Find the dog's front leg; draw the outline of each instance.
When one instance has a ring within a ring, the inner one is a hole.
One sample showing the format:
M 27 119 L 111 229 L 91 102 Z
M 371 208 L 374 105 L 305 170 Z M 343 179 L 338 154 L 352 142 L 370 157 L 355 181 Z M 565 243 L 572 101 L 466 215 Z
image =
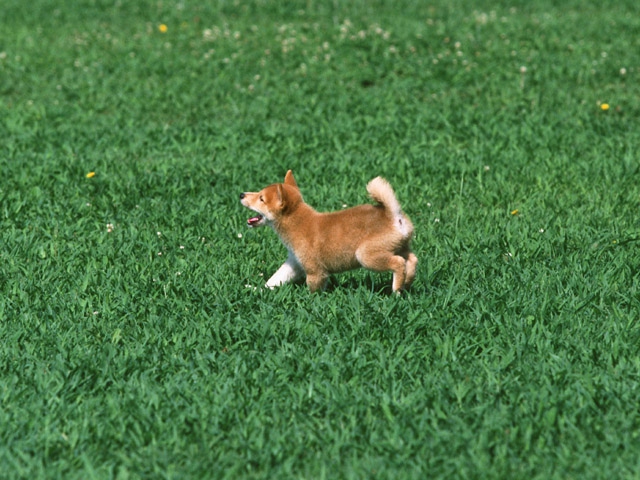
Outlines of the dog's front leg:
M 304 269 L 301 266 L 293 254 L 290 251 L 287 259 L 275 273 L 270 277 L 265 286 L 271 289 L 289 282 L 296 281 L 302 279 L 305 275 Z

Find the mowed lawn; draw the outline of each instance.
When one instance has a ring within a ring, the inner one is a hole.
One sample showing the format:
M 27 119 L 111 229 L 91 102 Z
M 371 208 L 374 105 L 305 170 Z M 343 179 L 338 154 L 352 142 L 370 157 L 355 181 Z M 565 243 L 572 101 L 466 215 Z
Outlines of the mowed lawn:
M 637 1 L 322 1 L 209 1 L 3 0 L 0 11 L 0 478 L 340 479 L 631 479 L 640 477 L 640 9 Z M 326 292 L 311 295 L 303 284 L 270 291 L 261 286 L 287 256 L 273 231 L 245 227 L 250 212 L 240 205 L 238 195 L 280 180 L 292 168 L 307 202 L 323 212 L 367 202 L 365 183 L 379 174 L 388 179 L 415 226 L 414 249 L 420 261 L 416 283 L 399 298 L 390 294 L 391 275 L 360 270 L 335 276 Z

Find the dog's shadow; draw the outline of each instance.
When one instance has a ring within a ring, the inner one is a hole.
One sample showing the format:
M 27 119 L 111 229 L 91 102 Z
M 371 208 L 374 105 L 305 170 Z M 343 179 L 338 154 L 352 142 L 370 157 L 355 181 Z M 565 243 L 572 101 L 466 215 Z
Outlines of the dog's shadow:
M 355 291 L 364 288 L 370 292 L 386 296 L 394 296 L 392 288 L 391 279 L 378 278 L 375 276 L 358 276 L 336 275 L 331 275 L 323 292 L 329 293 L 342 290 L 347 291 Z M 296 288 L 307 288 L 305 279 L 301 279 L 291 283 L 296 284 Z M 407 290 L 411 291 L 411 287 Z
M 384 279 L 371 276 L 358 277 L 350 276 L 343 276 L 337 277 L 332 275 L 330 278 L 325 291 L 330 292 L 337 290 L 345 290 L 354 291 L 358 289 L 366 288 L 368 291 L 387 296 L 393 295 L 392 285 L 389 280 L 385 281 Z

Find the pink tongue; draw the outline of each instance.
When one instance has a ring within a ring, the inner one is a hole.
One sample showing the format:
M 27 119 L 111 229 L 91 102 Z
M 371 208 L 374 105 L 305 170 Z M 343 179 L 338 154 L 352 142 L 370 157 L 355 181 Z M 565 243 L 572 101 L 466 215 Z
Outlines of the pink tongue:
M 253 225 L 259 222 L 261 222 L 260 221 L 262 217 L 258 216 L 250 218 L 247 221 L 248 225 L 252 226 Z

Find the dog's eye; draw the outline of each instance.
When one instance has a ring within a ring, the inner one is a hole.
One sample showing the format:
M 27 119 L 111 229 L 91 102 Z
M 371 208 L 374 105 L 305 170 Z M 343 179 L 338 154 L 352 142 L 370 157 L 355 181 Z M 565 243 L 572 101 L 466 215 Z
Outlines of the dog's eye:
M 261 197 L 260 195 L 259 200 L 264 203 L 264 200 L 262 195 Z

